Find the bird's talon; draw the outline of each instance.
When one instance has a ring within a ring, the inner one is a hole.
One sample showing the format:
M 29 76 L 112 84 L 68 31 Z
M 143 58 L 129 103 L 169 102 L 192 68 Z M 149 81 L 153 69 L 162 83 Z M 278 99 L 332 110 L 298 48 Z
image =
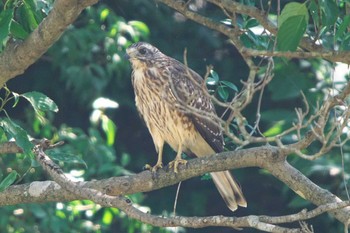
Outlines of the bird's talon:
M 183 159 L 176 159 L 172 161 L 169 164 L 169 168 L 173 168 L 174 172 L 177 173 L 178 173 L 178 165 L 182 164 L 185 165 L 186 165 L 188 161 Z
M 157 172 L 158 169 L 163 168 L 163 167 L 162 163 L 157 163 L 156 165 L 152 167 L 151 165 L 147 164 L 142 168 L 145 170 L 149 170 L 153 173 Z

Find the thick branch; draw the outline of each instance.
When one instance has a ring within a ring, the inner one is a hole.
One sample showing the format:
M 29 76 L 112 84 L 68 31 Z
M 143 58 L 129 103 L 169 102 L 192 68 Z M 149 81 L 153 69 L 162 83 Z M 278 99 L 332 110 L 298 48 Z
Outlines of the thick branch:
M 77 183 L 70 181 L 59 167 L 47 156 L 43 150 L 49 148 L 50 144 L 49 140 L 42 140 L 40 144 L 34 147 L 34 153 L 36 156 L 37 160 L 55 181 L 65 189 L 79 197 L 91 200 L 105 207 L 115 207 L 125 212 L 129 217 L 137 219 L 143 222 L 162 227 L 169 226 L 178 226 L 196 228 L 200 228 L 210 226 L 223 226 L 235 228 L 250 227 L 269 232 L 311 232 L 306 224 L 301 224 L 301 228 L 290 229 L 271 224 L 273 222 L 281 222 L 284 218 L 286 223 L 294 219 L 300 220 L 304 220 L 324 212 L 341 208 L 350 204 L 349 202 L 334 203 L 322 206 L 310 212 L 304 211 L 297 214 L 277 217 L 270 217 L 266 216 L 262 217 L 257 216 L 235 217 L 214 216 L 204 217 L 183 217 L 181 216 L 165 218 L 160 216 L 152 215 L 143 212 L 133 206 L 130 200 L 121 196 L 110 196 L 94 189 L 87 188 L 78 186 Z
M 56 0 L 51 11 L 48 15 L 30 35 L 27 39 L 22 42 L 13 42 L 8 45 L 2 54 L 0 54 L 0 88 L 10 79 L 21 74 L 32 64 L 42 56 L 48 49 L 53 44 L 57 41 L 67 26 L 73 22 L 76 19 L 83 9 L 98 2 L 98 0 Z
M 161 188 L 172 185 L 184 180 L 214 171 L 229 170 L 234 168 L 253 167 L 258 167 L 266 169 L 273 175 L 285 183 L 298 194 L 318 206 L 323 204 L 340 202 L 341 200 L 327 190 L 321 188 L 315 184 L 293 167 L 289 165 L 285 158 L 287 151 L 280 148 L 269 146 L 265 146 L 255 148 L 245 149 L 237 151 L 225 152 L 218 155 L 194 159 L 188 162 L 186 168 L 180 167 L 178 175 L 171 171 L 167 172 L 163 169 L 159 169 L 156 176 L 152 176 L 151 172 L 145 171 L 135 175 L 120 177 L 115 177 L 103 180 L 86 182 L 77 184 L 85 188 L 91 188 L 99 190 L 110 195 L 122 195 L 140 192 L 145 192 Z M 22 203 L 45 202 L 52 201 L 68 201 L 80 198 L 62 189 L 55 183 L 48 180 L 44 182 L 34 182 L 30 184 L 12 186 L 0 194 L 0 206 L 17 204 Z M 346 222 L 350 215 L 349 207 L 332 212 L 335 217 L 342 222 Z

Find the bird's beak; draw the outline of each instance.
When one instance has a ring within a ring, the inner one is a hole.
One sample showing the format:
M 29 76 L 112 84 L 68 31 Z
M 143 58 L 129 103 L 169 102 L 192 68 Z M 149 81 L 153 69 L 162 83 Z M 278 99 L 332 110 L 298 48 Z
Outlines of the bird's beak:
M 134 57 L 135 57 L 135 51 L 136 53 L 135 49 L 131 48 L 127 48 L 126 51 L 126 55 L 125 53 L 124 58 L 129 60 Z

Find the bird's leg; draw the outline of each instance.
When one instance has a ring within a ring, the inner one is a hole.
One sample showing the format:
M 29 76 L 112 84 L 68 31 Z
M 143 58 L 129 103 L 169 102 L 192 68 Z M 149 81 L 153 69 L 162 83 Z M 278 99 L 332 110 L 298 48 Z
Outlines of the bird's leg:
M 157 163 L 153 166 L 153 167 L 148 164 L 146 164 L 144 168 L 150 170 L 151 172 L 155 172 L 159 169 L 163 167 L 162 161 L 162 157 L 163 147 L 164 143 L 161 144 L 161 145 L 157 147 L 158 157 Z
M 177 173 L 178 173 L 178 169 L 177 169 L 179 164 L 187 165 L 185 164 L 187 164 L 187 160 L 182 159 L 181 154 L 182 156 L 182 145 L 180 144 L 178 148 L 176 158 L 172 161 L 169 163 L 169 167 L 172 168 L 172 167 L 174 168 L 174 172 Z

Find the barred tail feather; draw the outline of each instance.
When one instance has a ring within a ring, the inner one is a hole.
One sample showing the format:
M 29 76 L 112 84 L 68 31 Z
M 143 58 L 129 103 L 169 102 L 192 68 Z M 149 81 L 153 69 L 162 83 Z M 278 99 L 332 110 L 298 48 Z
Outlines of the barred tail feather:
M 216 172 L 210 173 L 217 188 L 222 197 L 229 208 L 233 211 L 235 211 L 238 207 L 239 206 L 243 207 L 247 207 L 247 203 L 239 186 L 232 176 L 229 171 L 225 171 L 221 172 Z

